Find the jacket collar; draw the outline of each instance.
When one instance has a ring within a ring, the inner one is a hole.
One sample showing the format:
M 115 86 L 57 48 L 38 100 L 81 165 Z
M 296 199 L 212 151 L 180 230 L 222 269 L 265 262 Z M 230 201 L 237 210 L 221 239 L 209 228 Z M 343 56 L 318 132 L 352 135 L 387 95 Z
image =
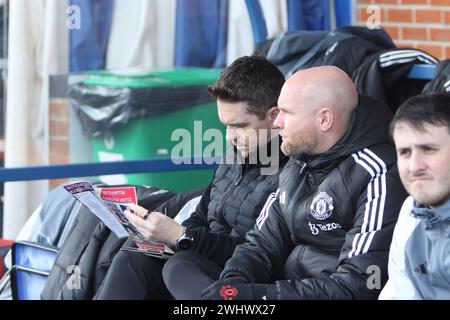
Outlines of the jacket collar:
M 419 219 L 428 223 L 433 223 L 439 220 L 450 218 L 450 199 L 442 205 L 436 208 L 432 208 L 428 206 L 423 205 L 414 200 L 412 209 L 410 215 L 415 218 Z

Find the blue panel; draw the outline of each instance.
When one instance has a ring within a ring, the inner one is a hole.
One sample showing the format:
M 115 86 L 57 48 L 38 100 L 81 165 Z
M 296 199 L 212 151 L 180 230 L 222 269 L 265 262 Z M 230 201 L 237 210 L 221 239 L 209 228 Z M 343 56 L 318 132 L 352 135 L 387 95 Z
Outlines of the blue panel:
M 303 12 L 303 1 L 301 0 L 287 0 L 287 4 L 288 24 L 288 30 L 291 31 L 300 30 L 304 30 L 306 29 L 305 18 Z
M 40 300 L 40 295 L 45 285 L 46 279 L 47 281 L 47 276 L 45 276 L 24 271 L 17 270 L 16 273 L 15 278 L 17 289 L 17 300 Z
M 80 9 L 80 18 L 81 20 L 80 29 L 71 29 L 69 34 L 70 50 L 70 64 L 69 68 L 71 72 L 78 72 L 88 70 L 92 70 L 103 69 L 105 65 L 105 61 L 107 46 L 111 23 L 113 4 L 113 0 L 71 0 L 69 4 L 78 6 Z
M 353 1 L 351 0 L 335 0 L 336 19 L 336 23 L 337 27 L 349 26 L 352 25 L 352 19 Z
M 201 67 L 216 67 L 220 68 L 225 66 L 226 58 L 226 54 L 228 11 L 228 0 L 178 0 L 176 8 L 175 47 L 174 65 L 178 67 L 194 66 Z
M 53 266 L 55 260 L 58 253 L 57 249 L 49 249 L 42 245 L 32 243 L 31 245 L 25 242 L 17 242 L 13 245 L 14 255 L 14 265 L 18 265 L 24 267 L 35 269 L 39 270 L 43 272 L 50 272 Z
M 313 30 L 311 31 L 329 30 L 330 26 L 329 19 L 329 0 L 287 0 L 288 20 L 288 30 L 292 31 L 295 30 Z
M 48 275 L 52 269 L 58 253 L 58 249 L 49 247 L 38 243 L 28 242 L 14 242 L 12 249 L 12 259 L 13 269 L 11 278 L 14 298 L 20 300 L 39 300 L 43 288 Z
M 414 64 L 408 76 L 408 78 L 413 79 L 424 79 L 426 80 L 433 79 L 435 74 L 436 69 L 436 65 L 418 64 Z
M 253 33 L 254 43 L 258 43 L 266 40 L 267 36 L 267 29 L 266 24 L 262 10 L 262 9 L 258 0 L 246 0 L 246 4 L 248 11 L 251 24 Z

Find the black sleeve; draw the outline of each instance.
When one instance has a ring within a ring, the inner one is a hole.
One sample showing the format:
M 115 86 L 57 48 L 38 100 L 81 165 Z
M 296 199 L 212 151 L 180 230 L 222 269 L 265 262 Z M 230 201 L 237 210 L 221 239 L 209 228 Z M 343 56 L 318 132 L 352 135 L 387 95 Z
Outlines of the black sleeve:
M 387 265 L 389 250 L 395 224 L 402 204 L 407 195 L 402 185 L 394 162 L 389 170 L 383 174 L 381 180 L 385 179 L 381 192 L 372 194 L 370 188 L 371 180 L 366 189 L 360 194 L 356 211 L 353 228 L 348 231 L 340 253 L 339 265 L 333 274 L 301 280 L 283 281 L 277 281 L 277 296 L 281 299 L 376 299 L 387 280 Z M 377 215 L 377 222 L 373 227 L 365 217 L 368 210 Z M 374 196 L 370 199 L 368 195 Z
M 183 222 L 183 226 L 189 229 L 192 233 L 194 238 L 194 242 L 192 248 L 190 249 L 205 256 L 219 265 L 223 266 L 225 262 L 232 254 L 237 244 L 241 243 L 246 239 L 243 237 L 233 237 L 229 235 L 231 228 L 227 225 L 215 222 L 214 232 L 211 231 L 210 224 L 208 220 L 208 207 L 210 200 L 210 194 L 212 186 L 212 182 L 202 195 L 201 200 L 196 209 L 192 214 L 190 218 Z
M 246 234 L 247 242 L 240 245 L 236 248 L 232 258 L 228 260 L 222 273 L 220 278 L 225 278 L 238 276 L 252 283 L 273 283 L 281 275 L 286 260 L 293 247 L 293 244 L 290 237 L 290 233 L 284 220 L 276 194 L 271 194 L 257 219 L 253 229 Z

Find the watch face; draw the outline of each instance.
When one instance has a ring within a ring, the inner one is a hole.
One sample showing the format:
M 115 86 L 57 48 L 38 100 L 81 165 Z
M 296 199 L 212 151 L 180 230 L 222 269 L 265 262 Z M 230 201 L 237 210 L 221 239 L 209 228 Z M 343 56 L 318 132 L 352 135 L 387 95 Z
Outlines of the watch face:
M 192 239 L 190 238 L 184 237 L 178 240 L 177 246 L 179 250 L 187 250 L 191 247 L 192 243 Z

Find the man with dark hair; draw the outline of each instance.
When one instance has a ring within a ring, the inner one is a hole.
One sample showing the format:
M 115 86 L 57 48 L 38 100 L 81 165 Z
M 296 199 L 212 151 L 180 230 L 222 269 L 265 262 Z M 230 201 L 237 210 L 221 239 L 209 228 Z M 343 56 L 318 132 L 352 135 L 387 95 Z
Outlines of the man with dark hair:
M 450 143 L 450 93 L 435 93 L 421 95 L 408 99 L 397 111 L 390 126 L 397 152 L 397 164 L 401 179 L 410 196 L 404 202 L 395 228 L 389 256 L 388 272 L 389 280 L 380 295 L 379 299 L 450 299 Z
M 279 73 L 278 69 L 274 69 L 273 65 L 263 57 L 259 56 L 252 56 L 251 59 L 243 58 L 238 59 L 226 69 L 222 73 L 218 81 L 207 88 L 211 95 L 218 99 L 219 102 L 227 102 L 229 103 L 246 102 L 245 110 L 249 113 L 258 116 L 260 120 L 265 118 L 267 111 L 272 107 L 277 105 L 277 101 L 280 90 L 280 83 L 284 83 L 284 80 Z
M 207 299 L 374 299 L 378 297 L 381 287 L 387 281 L 387 268 L 388 252 L 393 230 L 401 204 L 406 196 L 395 166 L 395 150 L 389 142 L 389 124 L 391 114 L 387 106 L 375 99 L 364 95 L 358 95 L 354 85 L 346 73 L 334 66 L 323 66 L 298 71 L 285 82 L 278 101 L 280 112 L 275 122 L 283 139 L 281 150 L 291 158 L 280 174 L 279 188 L 276 194 L 270 198 L 257 220 L 254 229 L 246 234 L 247 242 L 236 247 L 232 257 L 227 261 L 218 281 L 214 282 L 202 292 L 202 298 Z
M 201 200 L 194 213 L 181 225 L 158 211 L 148 214 L 144 208 L 132 205 L 126 212 L 128 218 L 144 236 L 158 242 L 163 242 L 176 251 L 169 261 L 175 259 L 181 254 L 185 253 L 200 261 L 207 261 L 222 268 L 225 262 L 231 255 L 236 245 L 243 242 L 245 234 L 253 225 L 267 198 L 278 186 L 278 170 L 266 171 L 267 167 L 283 166 L 288 159 L 279 151 L 279 138 L 277 130 L 272 130 L 273 123 L 278 113 L 277 100 L 285 78 L 277 68 L 264 58 L 255 56 L 247 56 L 238 59 L 222 72 L 217 83 L 209 87 L 211 94 L 217 98 L 217 107 L 220 120 L 226 127 L 226 138 L 232 145 L 232 160 L 239 156 L 242 162 L 219 164 L 212 181 L 203 194 Z M 165 299 L 171 297 L 163 282 L 162 269 L 166 261 L 132 252 L 121 251 L 115 258 L 95 299 Z M 194 286 L 199 285 L 203 287 L 201 282 L 190 282 L 191 278 L 183 276 L 183 285 Z M 181 273 L 185 274 L 190 271 L 187 264 Z

